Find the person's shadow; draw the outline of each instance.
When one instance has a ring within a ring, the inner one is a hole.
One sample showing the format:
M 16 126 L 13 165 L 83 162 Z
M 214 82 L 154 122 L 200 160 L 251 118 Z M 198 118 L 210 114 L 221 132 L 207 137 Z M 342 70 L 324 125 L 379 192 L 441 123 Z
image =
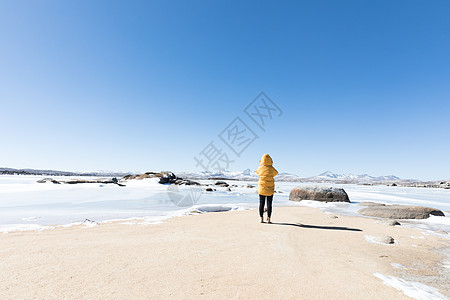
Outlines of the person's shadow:
M 308 225 L 304 224 L 296 223 L 298 224 L 291 223 L 277 222 L 273 222 L 269 224 L 277 225 L 281 225 L 298 227 L 302 228 L 315 229 L 335 230 L 354 231 L 362 231 L 361 229 L 345 227 L 331 226 Z

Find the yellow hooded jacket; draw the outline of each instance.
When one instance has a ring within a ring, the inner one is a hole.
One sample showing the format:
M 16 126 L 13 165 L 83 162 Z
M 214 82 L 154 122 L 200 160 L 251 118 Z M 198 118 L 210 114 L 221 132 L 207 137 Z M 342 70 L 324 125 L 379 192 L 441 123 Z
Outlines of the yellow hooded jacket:
M 272 158 L 268 154 L 264 154 L 260 162 L 260 166 L 256 172 L 259 176 L 258 191 L 260 195 L 269 196 L 273 195 L 275 187 L 274 178 L 279 172 L 272 166 L 273 162 Z

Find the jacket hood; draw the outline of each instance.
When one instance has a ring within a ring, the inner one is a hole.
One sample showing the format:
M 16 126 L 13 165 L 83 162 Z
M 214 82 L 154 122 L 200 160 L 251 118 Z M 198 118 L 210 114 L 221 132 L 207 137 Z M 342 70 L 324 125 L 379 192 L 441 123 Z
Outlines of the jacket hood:
M 264 154 L 262 157 L 261 161 L 260 159 L 260 163 L 261 167 L 263 165 L 272 165 L 273 163 L 273 161 L 269 154 Z

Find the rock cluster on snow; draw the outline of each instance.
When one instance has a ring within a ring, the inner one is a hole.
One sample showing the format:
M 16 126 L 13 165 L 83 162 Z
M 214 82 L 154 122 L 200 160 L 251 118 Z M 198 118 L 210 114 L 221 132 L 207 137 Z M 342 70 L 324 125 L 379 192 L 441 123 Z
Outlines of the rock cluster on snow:
M 140 180 L 150 178 L 159 178 L 161 184 L 170 183 L 175 183 L 176 180 L 179 179 L 173 172 L 165 171 L 161 171 L 163 172 L 147 172 L 143 174 L 131 175 L 127 175 L 122 178 L 125 180 L 134 180 L 132 179 Z
M 74 179 L 64 180 L 58 181 L 51 178 L 45 178 L 37 181 L 37 183 L 42 183 L 51 182 L 55 184 L 62 184 L 60 183 L 67 184 L 80 184 L 85 183 L 106 184 L 115 184 L 120 186 L 124 186 L 123 184 L 119 183 L 118 179 L 114 177 L 115 178 L 107 179 L 103 178 L 97 179 Z
M 56 184 L 60 184 L 62 183 L 58 181 L 51 178 L 45 178 L 38 180 L 37 183 L 45 183 L 50 182 Z
M 140 180 L 150 178 L 159 178 L 159 183 L 162 184 L 166 184 L 187 185 L 200 185 L 200 183 L 187 179 L 180 178 L 176 176 L 173 172 L 167 171 L 162 171 L 160 172 L 147 172 L 143 174 L 131 175 L 127 175 L 122 178 L 125 180 Z

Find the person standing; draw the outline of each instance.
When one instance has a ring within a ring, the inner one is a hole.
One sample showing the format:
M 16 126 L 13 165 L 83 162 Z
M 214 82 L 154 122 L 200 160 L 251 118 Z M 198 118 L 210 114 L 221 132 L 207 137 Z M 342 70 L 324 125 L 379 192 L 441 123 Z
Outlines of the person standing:
M 273 161 L 269 154 L 264 154 L 260 161 L 260 165 L 256 172 L 259 177 L 258 186 L 258 190 L 260 203 L 259 208 L 259 212 L 261 219 L 261 223 L 264 223 L 264 219 L 263 216 L 265 203 L 267 200 L 267 222 L 271 223 L 272 206 L 273 196 L 275 188 L 275 184 L 274 177 L 279 173 L 273 166 Z

